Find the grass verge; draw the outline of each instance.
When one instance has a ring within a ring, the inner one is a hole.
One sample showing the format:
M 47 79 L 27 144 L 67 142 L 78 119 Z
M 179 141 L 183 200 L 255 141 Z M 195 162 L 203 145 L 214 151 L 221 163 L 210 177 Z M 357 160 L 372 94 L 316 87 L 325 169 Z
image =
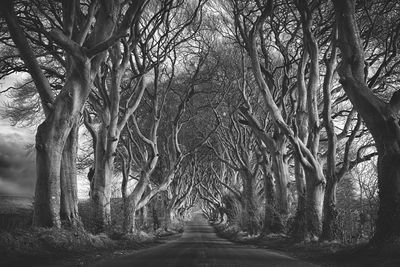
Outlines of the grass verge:
M 1 266 L 7 267 L 16 266 L 85 266 L 100 260 L 108 259 L 125 255 L 137 250 L 146 248 L 158 245 L 174 239 L 179 238 L 180 234 L 174 232 L 154 234 L 149 234 L 142 232 L 126 237 L 114 240 L 105 235 L 93 235 L 80 228 L 62 229 L 30 228 L 28 229 L 19 229 L 12 231 L 4 231 L 0 232 L 0 255 Z
M 302 242 L 298 243 L 288 236 L 283 234 L 272 234 L 262 237 L 256 236 L 250 237 L 240 231 L 237 227 L 226 225 L 214 225 L 217 235 L 236 243 L 255 246 L 254 247 L 281 251 L 293 257 L 322 266 L 330 266 L 334 267 L 339 266 L 400 266 L 400 247 L 388 249 L 379 249 L 370 247 L 367 243 L 351 245 L 346 245 L 335 242 L 314 242 L 306 243 Z

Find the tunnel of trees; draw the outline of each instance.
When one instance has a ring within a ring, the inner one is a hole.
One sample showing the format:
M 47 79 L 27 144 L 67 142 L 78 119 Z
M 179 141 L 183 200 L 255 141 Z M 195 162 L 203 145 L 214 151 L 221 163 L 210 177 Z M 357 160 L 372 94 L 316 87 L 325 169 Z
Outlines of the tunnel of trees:
M 12 75 L 19 77 L 13 86 L 3 91 L 11 101 L 1 114 L 17 125 L 37 127 L 35 143 L 37 174 L 33 220 L 35 226 L 60 228 L 68 226 L 85 227 L 95 233 L 110 232 L 116 223 L 123 234 L 131 234 L 146 224 L 150 216 L 154 229 L 167 228 L 201 210 L 211 221 L 233 225 L 249 235 L 268 235 L 272 233 L 284 233 L 300 241 L 328 241 L 355 242 L 367 238 L 372 245 L 395 242 L 400 238 L 400 109 L 399 82 L 400 4 L 394 0 L 367 1 L 363 0 L 260 0 L 250 1 L 228 0 L 144 0 L 132 1 L 110 0 L 3 0 L 0 9 L 0 79 Z M 89 216 L 79 208 L 77 179 L 89 179 L 90 227 L 84 218 Z

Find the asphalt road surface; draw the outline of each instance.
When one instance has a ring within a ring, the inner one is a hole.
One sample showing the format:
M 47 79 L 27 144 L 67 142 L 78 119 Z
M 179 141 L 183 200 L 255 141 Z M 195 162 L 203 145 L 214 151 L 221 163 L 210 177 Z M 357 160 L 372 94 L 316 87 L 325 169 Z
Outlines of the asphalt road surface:
M 181 238 L 177 240 L 152 248 L 137 251 L 132 254 L 111 260 L 101 262 L 90 266 L 95 267 L 163 267 L 171 266 L 178 267 L 189 267 L 193 266 L 200 267 L 209 267 L 213 266 L 217 267 L 232 266 L 238 267 L 279 266 L 299 266 L 303 267 L 316 266 L 309 263 L 303 262 L 280 253 L 264 249 L 259 249 L 252 247 L 235 244 L 224 239 L 217 237 L 212 226 L 199 214 L 187 225 Z

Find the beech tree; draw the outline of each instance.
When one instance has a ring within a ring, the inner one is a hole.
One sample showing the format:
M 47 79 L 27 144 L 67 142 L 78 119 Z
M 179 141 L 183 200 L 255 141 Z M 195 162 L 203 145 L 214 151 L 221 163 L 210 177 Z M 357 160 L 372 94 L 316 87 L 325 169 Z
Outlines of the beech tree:
M 121 43 L 115 44 L 109 51 L 109 60 L 102 65 L 102 71 L 94 82 L 98 92 L 94 92 L 89 96 L 90 104 L 94 109 L 101 123 L 98 127 L 90 123 L 91 118 L 86 117 L 85 123 L 91 133 L 96 146 L 94 160 L 93 190 L 91 194 L 96 210 L 96 218 L 98 231 L 102 231 L 110 222 L 111 181 L 113 176 L 114 162 L 117 146 L 120 139 L 120 135 L 130 118 L 138 108 L 147 85 L 146 78 L 146 73 L 157 68 L 173 54 L 173 50 L 181 44 L 189 40 L 196 32 L 200 24 L 190 30 L 186 29 L 200 17 L 200 12 L 205 1 L 197 1 L 195 6 L 188 5 L 180 1 L 173 1 L 149 2 L 148 10 L 142 10 L 142 19 L 136 19 L 129 29 L 134 34 L 128 38 L 121 39 Z M 173 66 L 176 62 L 170 62 Z
M 130 143 L 133 147 L 133 167 L 138 174 L 137 182 L 131 192 L 126 196 L 124 205 L 125 211 L 124 231 L 128 233 L 134 231 L 135 211 L 147 205 L 152 198 L 163 191 L 167 191 L 178 175 L 183 160 L 197 151 L 215 130 L 218 124 L 207 133 L 196 140 L 191 146 L 185 145 L 186 149 L 182 150 L 182 127 L 187 127 L 192 115 L 187 115 L 187 109 L 192 97 L 197 94 L 195 86 L 201 73 L 206 57 L 201 55 L 192 60 L 196 64 L 187 77 L 181 73 L 175 73 L 176 54 L 168 64 L 156 66 L 153 71 L 154 79 L 146 90 L 144 97 L 144 102 L 140 104 L 140 109 L 132 115 L 130 121 L 131 125 L 128 129 Z M 160 169 L 161 180 L 155 182 L 150 181 L 158 165 Z M 150 120 L 148 114 L 153 114 Z M 163 136 L 161 132 L 161 125 L 163 129 Z
M 64 146 L 70 138 L 69 144 L 76 142 L 76 130 L 71 131 L 76 126 L 84 104 L 90 92 L 91 84 L 97 73 L 101 63 L 105 57 L 105 51 L 124 35 L 129 34 L 128 28 L 146 1 L 140 1 L 130 5 L 123 17 L 120 24 L 116 25 L 117 17 L 122 9 L 119 1 L 106 2 L 91 1 L 84 14 L 81 10 L 81 1 L 62 1 L 58 8 L 59 12 L 55 20 L 57 25 L 51 23 L 53 17 L 49 17 L 50 23 L 44 25 L 39 22 L 38 37 L 47 39 L 51 44 L 55 43 L 65 54 L 65 81 L 62 88 L 58 94 L 54 96 L 49 82 L 38 63 L 33 51 L 14 11 L 22 2 L 10 1 L 2 1 L 2 15 L 6 22 L 10 35 L 30 73 L 40 96 L 46 119 L 38 128 L 36 136 L 37 164 L 37 181 L 35 197 L 34 220 L 34 225 L 60 227 L 60 195 L 67 196 L 66 191 L 60 189 L 60 184 L 74 186 L 75 172 L 61 172 L 62 164 L 68 165 L 75 162 L 74 145 Z M 67 213 L 69 217 L 75 217 L 76 211 L 76 199 L 69 206 L 75 209 Z M 44 9 L 41 2 L 33 2 L 38 11 Z M 69 159 L 62 161 L 64 147 L 67 149 L 63 155 Z M 48 31 L 47 26 L 51 24 L 54 28 Z M 75 166 L 68 166 L 70 170 Z M 77 189 L 71 188 L 73 193 Z M 53 4 L 45 2 L 52 7 Z M 49 49 L 54 49 L 52 44 Z
M 313 125 L 312 129 L 314 132 L 309 134 L 306 145 L 301 138 L 301 134 L 292 130 L 285 120 L 280 109 L 274 100 L 271 90 L 262 72 L 258 50 L 257 36 L 262 28 L 265 21 L 272 11 L 272 1 L 262 5 L 258 3 L 251 7 L 247 7 L 242 5 L 235 0 L 233 4 L 234 11 L 235 25 L 239 34 L 250 57 L 252 69 L 256 82 L 274 122 L 277 126 L 287 137 L 292 145 L 297 158 L 301 163 L 307 175 L 306 176 L 309 180 L 307 184 L 306 199 L 306 226 L 304 235 L 306 239 L 318 239 L 322 229 L 322 214 L 323 200 L 326 180 L 324 175 L 322 166 L 317 158 L 319 141 L 318 128 L 319 123 L 317 106 L 316 91 L 317 85 L 315 80 L 309 80 L 308 100 L 306 104 L 309 125 Z M 317 71 L 318 67 L 318 63 L 313 59 L 314 79 L 317 79 L 318 75 Z M 249 17 L 252 9 L 259 10 L 260 14 L 255 17 Z M 298 125 L 304 126 L 304 122 Z M 249 26 L 249 18 L 251 22 Z
M 338 67 L 338 72 L 340 76 L 340 81 L 346 94 L 365 122 L 374 139 L 378 154 L 378 175 L 379 197 L 380 204 L 379 209 L 375 235 L 372 241 L 376 244 L 393 241 L 399 237 L 400 231 L 399 225 L 400 221 L 399 180 L 398 164 L 396 162 L 399 158 L 399 124 L 398 120 L 399 104 L 397 91 L 393 93 L 392 97 L 388 103 L 375 95 L 371 90 L 366 82 L 364 67 L 365 67 L 365 55 L 355 15 L 355 1 L 347 0 L 345 1 L 333 1 L 335 11 L 339 37 L 338 38 L 338 45 L 341 51 L 341 61 Z M 397 34 L 390 38 L 398 38 Z

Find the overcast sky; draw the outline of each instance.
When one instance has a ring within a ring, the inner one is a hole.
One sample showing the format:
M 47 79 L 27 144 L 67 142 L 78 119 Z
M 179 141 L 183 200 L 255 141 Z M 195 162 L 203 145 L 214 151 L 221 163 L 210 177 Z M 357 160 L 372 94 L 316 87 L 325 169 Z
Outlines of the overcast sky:
M 36 178 L 35 171 L 34 142 L 34 129 L 23 128 L 11 126 L 9 120 L 0 116 L 0 195 L 33 195 L 35 182 Z M 0 80 L 0 92 L 11 86 L 17 77 L 13 76 L 11 78 Z M 8 100 L 7 93 L 0 93 L 0 115 Z

